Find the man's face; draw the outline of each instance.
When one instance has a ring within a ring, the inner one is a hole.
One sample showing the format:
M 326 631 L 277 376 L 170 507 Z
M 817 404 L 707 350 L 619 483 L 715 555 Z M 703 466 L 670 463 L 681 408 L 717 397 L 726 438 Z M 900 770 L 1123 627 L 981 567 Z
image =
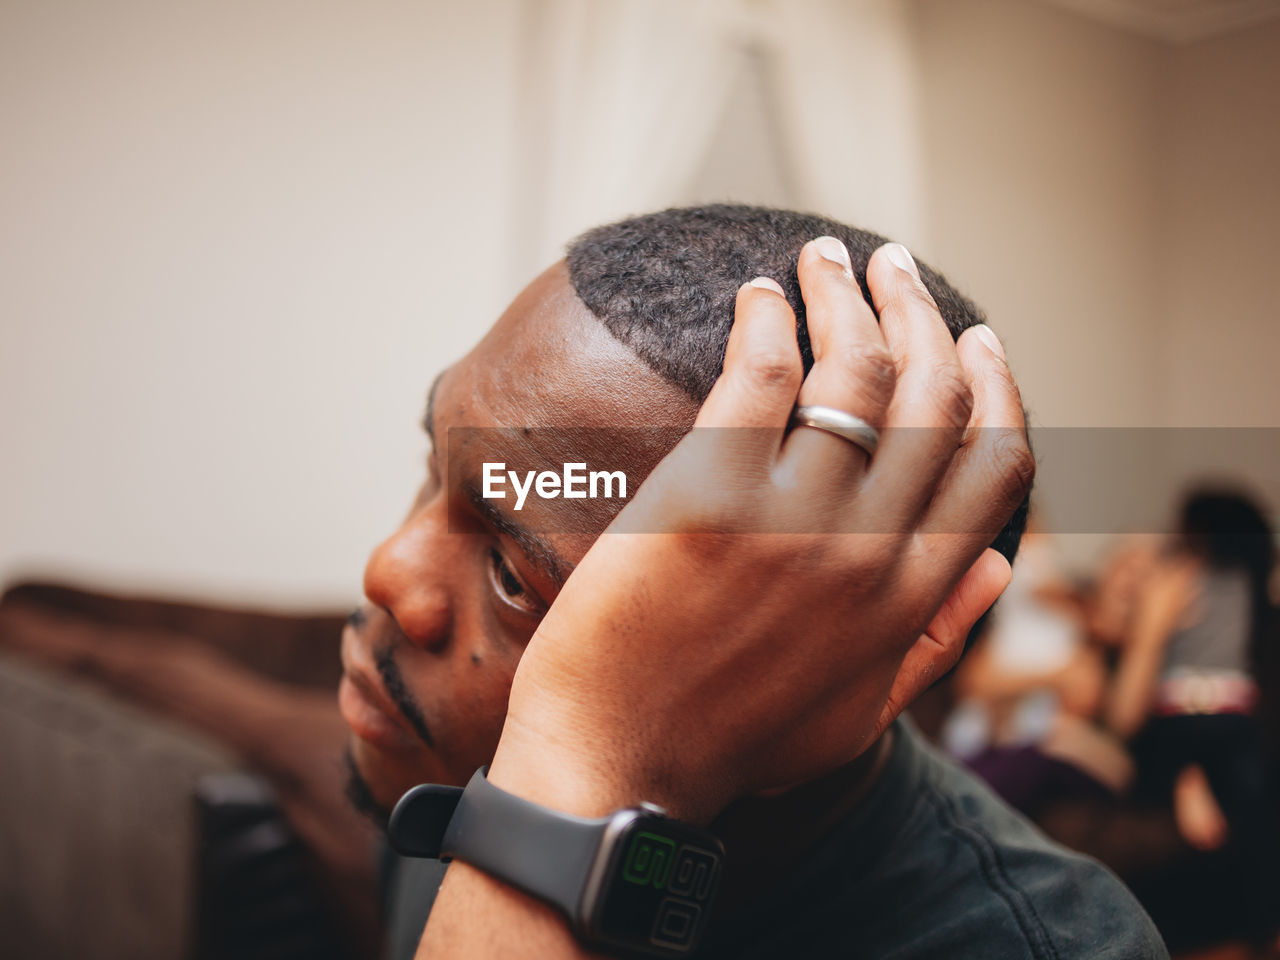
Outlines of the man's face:
M 635 433 L 628 447 L 600 449 L 607 435 L 582 431 L 556 449 L 557 431 L 456 431 L 444 462 L 449 428 L 691 426 L 696 410 L 694 402 L 647 367 L 604 329 L 575 295 L 562 262 L 549 269 L 524 290 L 474 350 L 444 373 L 432 390 L 426 423 L 432 444 L 426 479 L 403 523 L 369 558 L 364 577 L 365 605 L 352 617 L 343 637 L 339 704 L 352 733 L 352 761 L 377 805 L 389 809 L 404 791 L 423 781 L 463 785 L 477 768 L 491 759 L 501 732 L 513 673 L 527 643 L 564 580 L 613 512 L 591 501 L 544 500 L 515 513 L 513 499 L 481 499 L 481 461 L 505 462 L 510 469 L 540 468 L 549 461 L 604 463 L 627 474 L 630 494 L 666 452 L 653 434 Z M 535 533 L 556 527 L 557 513 L 576 517 L 563 526 L 586 533 Z

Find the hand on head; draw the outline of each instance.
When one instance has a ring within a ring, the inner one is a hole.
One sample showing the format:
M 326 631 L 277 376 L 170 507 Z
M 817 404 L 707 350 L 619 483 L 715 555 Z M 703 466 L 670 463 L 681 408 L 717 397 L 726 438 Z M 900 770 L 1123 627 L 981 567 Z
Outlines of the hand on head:
M 694 429 L 651 474 L 608 532 L 591 547 L 542 621 L 517 670 L 491 778 L 531 800 L 590 815 L 643 799 L 666 804 L 676 816 L 706 821 L 739 796 L 820 776 L 864 751 L 914 698 L 956 663 L 970 628 L 1008 584 L 1010 565 L 988 546 L 1024 500 L 1034 472 L 1018 392 L 992 331 L 979 325 L 953 340 L 908 253 L 896 244 L 879 249 L 866 270 L 875 311 L 863 298 L 840 241 L 825 237 L 804 247 L 798 269 L 816 363 L 805 377 L 797 344 L 795 315 L 775 284 L 764 277 L 740 288 L 723 372 L 701 409 Z M 836 408 L 870 423 L 881 435 L 875 456 L 826 430 L 789 426 L 796 403 Z M 731 483 L 707 465 L 731 466 Z

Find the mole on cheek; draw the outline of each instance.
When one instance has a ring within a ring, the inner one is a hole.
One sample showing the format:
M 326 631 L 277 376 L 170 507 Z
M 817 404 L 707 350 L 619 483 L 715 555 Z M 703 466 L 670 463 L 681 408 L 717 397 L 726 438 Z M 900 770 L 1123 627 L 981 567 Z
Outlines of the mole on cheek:
M 478 665 L 482 662 L 482 658 L 481 654 L 477 651 L 472 651 L 470 655 L 471 662 L 476 665 Z

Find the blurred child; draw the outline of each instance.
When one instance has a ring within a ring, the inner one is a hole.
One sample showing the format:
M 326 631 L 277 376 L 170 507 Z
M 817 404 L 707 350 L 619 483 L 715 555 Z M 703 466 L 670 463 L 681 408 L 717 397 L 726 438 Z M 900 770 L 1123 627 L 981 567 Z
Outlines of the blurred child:
M 1274 893 L 1276 865 L 1268 859 L 1275 843 L 1276 825 L 1267 798 L 1267 763 L 1258 716 L 1262 701 L 1256 668 L 1269 643 L 1272 617 L 1267 585 L 1275 559 L 1270 525 L 1256 505 L 1236 492 L 1203 491 L 1190 495 L 1182 508 L 1179 530 L 1141 589 L 1128 641 L 1121 656 L 1107 715 L 1112 730 L 1129 740 L 1138 766 L 1137 796 L 1148 803 L 1172 807 L 1180 830 L 1190 844 L 1201 849 L 1231 848 L 1248 874 L 1248 895 L 1258 900 L 1251 910 L 1261 936 L 1280 919 L 1280 902 Z
M 1102 702 L 1105 674 L 1101 656 L 1087 641 L 1080 593 L 1061 574 L 1052 542 L 1033 516 L 1021 546 L 1011 582 L 993 613 L 990 627 L 958 669 L 955 682 L 960 701 L 943 731 L 944 744 L 980 775 L 1006 800 L 1032 818 L 1038 818 L 1049 804 L 1077 798 L 1101 798 L 1120 793 L 1129 783 L 1133 769 L 1120 743 L 1093 723 Z

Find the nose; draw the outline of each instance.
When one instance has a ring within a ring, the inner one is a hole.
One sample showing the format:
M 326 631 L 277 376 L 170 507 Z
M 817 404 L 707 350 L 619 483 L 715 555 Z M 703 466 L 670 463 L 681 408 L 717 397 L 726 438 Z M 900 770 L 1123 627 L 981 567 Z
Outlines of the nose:
M 449 587 L 444 575 L 450 564 L 446 552 L 448 548 L 442 517 L 430 506 L 426 506 L 412 515 L 373 551 L 366 565 L 363 586 L 366 597 L 373 603 L 388 611 L 411 642 L 426 649 L 439 652 L 448 645 L 453 618 Z

